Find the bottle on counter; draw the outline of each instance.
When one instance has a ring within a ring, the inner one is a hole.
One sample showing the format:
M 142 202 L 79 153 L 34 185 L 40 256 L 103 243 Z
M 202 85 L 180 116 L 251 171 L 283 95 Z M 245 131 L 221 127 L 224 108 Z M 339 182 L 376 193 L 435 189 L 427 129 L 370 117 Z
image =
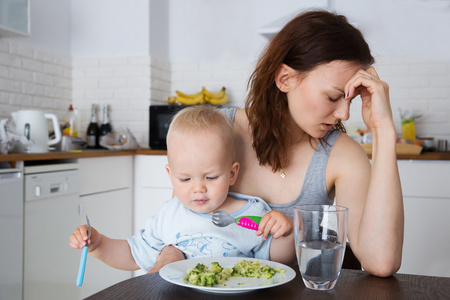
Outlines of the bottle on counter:
M 108 104 L 104 104 L 103 109 L 103 119 L 102 124 L 100 127 L 100 136 L 104 136 L 113 130 L 110 124 L 109 111 L 109 106 Z
M 96 114 L 97 106 L 98 105 L 92 104 L 91 111 L 91 119 L 87 129 L 87 147 L 90 148 L 99 148 L 99 135 L 100 131 L 97 122 Z
M 79 117 L 77 110 L 73 108 L 72 104 L 70 104 L 69 109 L 64 119 L 63 130 L 63 135 L 66 136 L 70 136 L 77 137 L 78 135 Z

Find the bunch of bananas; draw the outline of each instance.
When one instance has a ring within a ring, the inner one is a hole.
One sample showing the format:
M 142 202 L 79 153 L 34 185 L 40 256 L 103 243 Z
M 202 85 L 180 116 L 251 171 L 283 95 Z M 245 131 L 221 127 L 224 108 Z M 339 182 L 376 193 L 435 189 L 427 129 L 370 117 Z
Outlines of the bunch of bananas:
M 167 102 L 170 104 L 176 104 L 178 103 L 184 105 L 188 105 L 203 104 L 208 103 L 214 105 L 222 105 L 226 103 L 228 99 L 226 92 L 226 88 L 224 86 L 218 93 L 212 93 L 202 86 L 202 91 L 194 94 L 189 94 L 183 93 L 179 91 L 176 91 L 177 96 L 167 97 Z

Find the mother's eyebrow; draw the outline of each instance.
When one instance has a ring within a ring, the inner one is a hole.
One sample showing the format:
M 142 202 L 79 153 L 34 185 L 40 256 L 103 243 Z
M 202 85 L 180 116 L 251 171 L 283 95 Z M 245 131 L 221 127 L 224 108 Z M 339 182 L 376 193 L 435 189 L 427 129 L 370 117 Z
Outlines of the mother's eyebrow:
M 332 86 L 332 88 L 337 90 L 344 94 L 344 90 L 342 90 L 342 89 L 338 87 Z

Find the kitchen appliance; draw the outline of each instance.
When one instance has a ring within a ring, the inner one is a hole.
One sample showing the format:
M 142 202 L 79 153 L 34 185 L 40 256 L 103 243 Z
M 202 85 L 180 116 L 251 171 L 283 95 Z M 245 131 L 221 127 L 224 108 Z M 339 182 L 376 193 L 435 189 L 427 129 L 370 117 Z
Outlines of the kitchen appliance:
M 79 255 L 69 245 L 69 236 L 81 222 L 79 193 L 80 189 L 80 174 L 79 165 L 76 160 L 60 160 L 55 161 L 35 161 L 25 162 L 24 174 L 24 252 L 23 299 L 80 299 L 80 288 L 75 286 L 79 259 Z
M 166 138 L 169 127 L 174 115 L 179 111 L 189 106 L 186 105 L 150 105 L 149 112 L 149 148 L 154 149 L 167 150 Z
M 61 142 L 56 145 L 55 150 L 57 151 L 61 151 L 65 152 L 73 150 L 83 150 L 86 143 L 87 142 L 83 139 L 79 137 L 67 136 L 62 136 L 61 141 Z
M 34 142 L 31 146 L 24 146 L 17 142 L 14 149 L 14 152 L 25 153 L 39 153 L 48 152 L 48 146 L 57 144 L 61 139 L 61 132 L 57 118 L 54 114 L 47 113 L 37 110 L 20 110 L 11 114 L 14 121 L 17 134 L 23 135 Z M 55 138 L 49 140 L 49 134 L 48 121 L 46 120 L 52 120 L 53 128 L 55 134 Z
M 192 105 L 150 105 L 149 110 L 149 148 L 157 150 L 167 150 L 166 139 L 167 133 L 171 122 L 175 114 L 181 110 Z M 215 107 L 220 108 L 225 107 L 224 105 L 214 105 Z
M 23 177 L 22 168 L 17 165 L 13 168 L 8 162 L 0 162 L 0 258 L 0 299 L 17 300 L 22 300 L 23 252 Z

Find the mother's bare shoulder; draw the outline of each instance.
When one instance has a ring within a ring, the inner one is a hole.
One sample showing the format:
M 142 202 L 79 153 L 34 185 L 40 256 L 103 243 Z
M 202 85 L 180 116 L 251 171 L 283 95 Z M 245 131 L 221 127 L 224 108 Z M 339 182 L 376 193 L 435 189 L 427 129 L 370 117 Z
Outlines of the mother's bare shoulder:
M 341 133 L 336 142 L 330 154 L 328 165 L 328 169 L 334 173 L 336 176 L 338 172 L 354 171 L 356 172 L 358 171 L 370 169 L 370 162 L 366 153 L 360 144 L 355 141 L 345 133 Z

